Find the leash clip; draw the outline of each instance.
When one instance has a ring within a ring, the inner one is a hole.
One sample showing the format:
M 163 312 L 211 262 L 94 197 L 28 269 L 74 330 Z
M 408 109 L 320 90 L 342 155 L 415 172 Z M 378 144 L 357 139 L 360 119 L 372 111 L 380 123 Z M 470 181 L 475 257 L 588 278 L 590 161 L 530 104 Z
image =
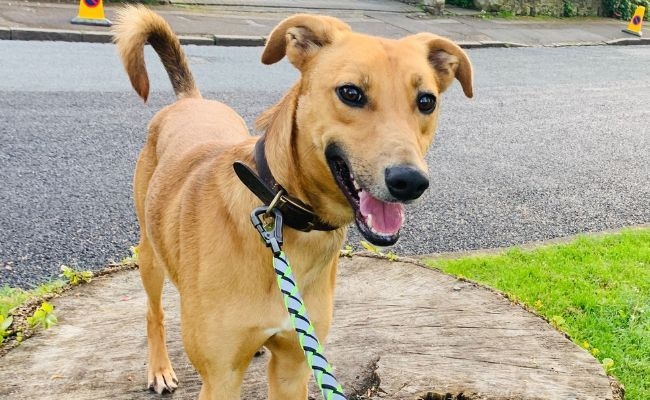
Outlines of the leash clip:
M 251 222 L 261 236 L 267 247 L 270 247 L 274 255 L 279 255 L 281 252 L 281 247 L 283 243 L 283 235 L 282 231 L 283 227 L 283 221 L 281 212 L 276 208 L 272 208 L 264 206 L 253 210 L 251 214 Z M 265 229 L 267 225 L 264 219 L 268 217 L 273 218 L 273 227 L 269 230 Z

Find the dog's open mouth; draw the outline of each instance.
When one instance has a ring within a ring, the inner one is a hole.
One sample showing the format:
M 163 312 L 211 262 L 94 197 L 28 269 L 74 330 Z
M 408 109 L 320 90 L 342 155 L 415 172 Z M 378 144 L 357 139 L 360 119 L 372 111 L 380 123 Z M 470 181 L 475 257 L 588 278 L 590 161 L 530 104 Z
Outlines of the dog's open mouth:
M 326 152 L 326 157 L 335 180 L 350 204 L 354 211 L 356 224 L 361 234 L 370 242 L 375 245 L 384 246 L 392 245 L 398 240 L 400 231 L 404 221 L 404 207 L 402 203 L 387 202 L 377 199 L 361 187 L 356 180 L 345 159 L 341 150 L 335 145 L 329 145 Z

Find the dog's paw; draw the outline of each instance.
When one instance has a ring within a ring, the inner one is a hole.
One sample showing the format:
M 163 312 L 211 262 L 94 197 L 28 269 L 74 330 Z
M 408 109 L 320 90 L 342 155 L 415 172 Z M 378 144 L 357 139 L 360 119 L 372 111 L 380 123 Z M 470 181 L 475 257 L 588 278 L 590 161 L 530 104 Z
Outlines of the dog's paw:
M 172 368 L 166 368 L 168 369 L 151 374 L 148 384 L 149 390 L 157 393 L 158 394 L 162 394 L 166 392 L 171 393 L 177 388 L 179 382 Z

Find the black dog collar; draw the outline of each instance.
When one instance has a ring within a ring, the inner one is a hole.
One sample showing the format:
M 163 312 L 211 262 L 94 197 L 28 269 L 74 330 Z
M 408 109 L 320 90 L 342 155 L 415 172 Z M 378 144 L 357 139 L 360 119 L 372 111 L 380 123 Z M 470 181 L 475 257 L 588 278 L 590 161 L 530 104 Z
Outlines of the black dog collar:
M 249 167 L 240 161 L 236 161 L 233 165 L 235 172 L 241 181 L 266 205 L 270 205 L 279 193 L 282 192 L 279 197 L 275 206 L 283 215 L 283 219 L 285 224 L 293 228 L 304 232 L 308 232 L 312 230 L 327 231 L 339 229 L 324 222 L 316 215 L 311 207 L 298 199 L 289 195 L 277 182 L 270 171 L 265 154 L 265 136 L 262 136 L 256 143 L 255 148 L 254 157 L 259 176 Z

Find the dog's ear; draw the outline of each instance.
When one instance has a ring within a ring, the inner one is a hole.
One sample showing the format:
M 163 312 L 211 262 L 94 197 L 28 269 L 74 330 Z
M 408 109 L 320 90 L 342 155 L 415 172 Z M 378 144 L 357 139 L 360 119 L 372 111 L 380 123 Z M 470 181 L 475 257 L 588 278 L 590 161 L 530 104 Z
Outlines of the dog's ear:
M 305 63 L 323 47 L 333 43 L 340 34 L 351 30 L 347 24 L 336 18 L 325 16 L 319 16 L 304 14 L 297 14 L 282 21 L 271 33 L 266 43 L 262 56 L 262 62 L 267 65 L 278 62 L 286 55 L 291 63 L 301 71 Z
M 446 38 L 429 33 L 421 33 L 404 38 L 406 40 L 413 40 L 425 44 L 428 50 L 428 60 L 437 73 L 437 78 L 442 91 L 446 90 L 452 82 L 454 78 L 458 79 L 466 96 L 470 98 L 473 97 L 473 73 L 471 63 L 467 55 L 457 44 Z

